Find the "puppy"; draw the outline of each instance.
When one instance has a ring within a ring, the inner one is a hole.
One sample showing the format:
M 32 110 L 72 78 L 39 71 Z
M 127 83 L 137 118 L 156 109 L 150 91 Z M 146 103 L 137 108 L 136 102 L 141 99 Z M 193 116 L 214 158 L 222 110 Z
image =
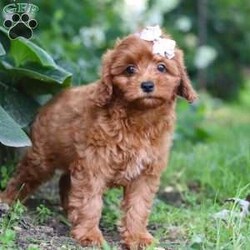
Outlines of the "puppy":
M 129 249 L 139 249 L 152 243 L 153 238 L 147 230 L 147 223 L 153 198 L 158 188 L 161 174 L 167 163 L 175 121 L 175 104 L 178 95 L 190 102 L 196 100 L 196 94 L 191 85 L 184 66 L 182 51 L 175 46 L 175 42 L 161 32 L 160 28 L 156 26 L 147 28 L 138 33 L 129 36 L 118 42 L 112 50 L 108 50 L 103 59 L 101 79 L 94 83 L 84 86 L 67 89 L 61 93 L 41 109 L 34 122 L 31 134 L 32 146 L 17 167 L 17 171 L 4 192 L 0 194 L 0 200 L 10 203 L 17 199 L 24 200 L 42 183 L 51 178 L 57 168 L 64 171 L 59 183 L 62 206 L 67 211 L 69 219 L 72 225 L 71 233 L 74 238 L 83 245 L 101 245 L 104 239 L 98 226 L 100 220 L 102 208 L 102 195 L 107 188 L 120 186 L 125 191 L 121 207 L 123 211 L 120 231 L 123 242 Z

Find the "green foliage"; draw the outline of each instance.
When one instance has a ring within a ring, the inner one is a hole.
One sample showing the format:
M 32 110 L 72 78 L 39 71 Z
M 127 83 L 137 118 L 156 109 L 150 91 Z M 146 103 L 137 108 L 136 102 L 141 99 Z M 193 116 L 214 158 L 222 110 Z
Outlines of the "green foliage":
M 190 182 L 199 182 L 202 189 L 210 197 L 216 197 L 220 198 L 233 196 L 237 189 L 249 183 L 248 172 L 248 167 L 250 163 L 249 152 L 250 152 L 249 135 L 249 116 L 245 116 L 248 107 L 231 105 L 227 107 L 214 108 L 212 112 L 208 115 L 203 123 L 209 130 L 210 136 L 209 140 L 194 144 L 188 140 L 184 140 L 177 142 L 171 155 L 169 167 L 163 177 L 163 182 L 173 184 L 178 183 L 184 186 L 184 191 Z
M 208 130 L 204 124 L 204 122 L 208 112 L 208 103 L 206 102 L 200 101 L 195 104 L 191 105 L 187 103 L 184 101 L 180 101 L 177 106 L 177 127 L 175 135 L 175 139 L 178 141 L 182 141 L 182 140 L 186 139 L 190 140 L 194 142 L 198 142 L 203 141 L 209 139 L 210 135 Z
M 20 220 L 22 216 L 26 209 L 18 200 L 11 208 L 9 211 L 9 212 L 3 219 L 3 221 L 0 226 L 0 244 L 3 248 L 4 249 L 15 249 L 15 245 L 16 233 L 14 229 L 13 231 L 13 228 Z
M 63 68 L 67 69 L 73 73 L 73 83 L 77 85 L 87 83 L 96 80 L 100 64 L 100 60 L 105 50 L 112 45 L 117 38 L 125 33 L 121 24 L 123 21 L 119 11 L 115 9 L 116 4 L 112 1 L 108 0 L 103 1 L 99 0 L 94 2 L 91 0 L 83 0 L 74 2 L 70 1 L 60 1 L 52 0 L 48 2 L 43 2 L 39 1 L 38 5 L 40 10 L 37 14 L 37 19 L 39 23 L 39 27 L 36 31 L 35 41 L 43 46 L 48 51 L 53 54 L 57 61 Z
M 150 223 L 157 225 L 157 224 L 161 223 L 166 220 L 166 214 L 168 214 L 169 210 L 168 206 L 162 201 L 158 199 L 155 199 L 152 212 L 150 215 Z
M 15 246 L 16 233 L 15 231 L 11 229 L 8 229 L 4 231 L 0 236 L 0 240 L 1 246 L 4 248 L 0 248 L 4 250 L 4 249 L 8 250 L 6 249 L 13 249 Z
M 228 1 L 207 1 L 207 21 L 206 30 L 202 30 L 206 33 L 207 41 L 207 45 L 211 46 L 215 50 L 217 55 L 214 61 L 206 68 L 207 72 L 206 87 L 214 96 L 229 100 L 237 98 L 240 90 L 244 83 L 244 76 L 242 71 L 244 67 L 249 67 L 250 61 L 250 54 L 249 49 L 250 37 L 248 32 L 250 25 L 248 21 L 250 6 L 250 2 L 247 0 Z M 199 46 L 198 35 L 199 22 L 197 8 L 199 0 L 194 3 L 191 1 L 182 1 L 182 3 L 164 18 L 164 24 L 171 32 L 176 39 L 180 47 L 184 49 L 186 57 L 186 63 L 194 81 L 197 81 L 197 70 L 194 61 Z M 182 29 L 177 25 L 179 20 L 184 17 L 191 23 L 189 30 Z M 173 23 L 176 25 L 168 25 Z
M 8 114 L 0 105 L 0 142 L 5 145 L 15 147 L 31 146 L 31 143 L 29 139 L 20 127 Z
M 44 205 L 42 204 L 40 204 L 36 209 L 36 211 L 38 223 L 42 223 L 47 222 L 45 221 L 49 219 L 48 218 L 52 216 L 52 211 Z
M 69 86 L 71 82 L 71 73 L 66 71 L 56 64 L 50 55 L 45 51 L 27 39 L 21 38 L 14 40 L 9 39 L 5 30 L 0 27 L 0 80 L 0 142 L 6 146 L 19 147 L 32 145 L 31 144 L 30 140 L 22 129 L 28 126 L 37 110 L 39 106 L 39 95 L 54 94 L 61 89 Z
M 32 0 L 40 9 L 35 17 L 39 24 L 34 37 L 36 43 L 41 45 L 56 58 L 57 63 L 72 72 L 75 84 L 87 83 L 96 79 L 101 57 L 106 49 L 114 44 L 115 39 L 130 32 L 135 32 L 137 28 L 145 25 L 159 23 L 172 34 L 181 48 L 185 51 L 187 67 L 194 81 L 196 81 L 198 69 L 195 63 L 199 46 L 198 29 L 199 25 L 197 6 L 199 1 L 194 2 L 177 0 L 167 1 L 159 1 L 145 0 L 145 7 L 138 17 L 134 15 L 132 21 L 130 16 L 136 13 L 137 4 L 130 9 L 131 15 L 125 16 L 124 1 L 100 0 L 94 2 L 90 0 L 70 1 L 59 1 L 53 0 L 46 2 Z M 235 98 L 243 84 L 242 68 L 249 65 L 250 61 L 249 45 L 250 39 L 248 32 L 250 26 L 248 20 L 250 5 L 248 0 L 236 1 L 207 1 L 207 26 L 205 32 L 207 31 L 207 45 L 215 51 L 217 56 L 213 62 L 207 68 L 207 87 L 212 94 L 225 98 Z M 0 55 L 4 53 L 4 49 L 0 44 Z M 0 8 L 9 2 L 1 1 Z
M 110 246 L 106 241 L 105 241 L 102 246 L 102 249 L 105 250 L 115 250 L 118 248 Z
M 23 214 L 26 210 L 26 207 L 19 201 L 17 201 L 11 208 L 8 221 L 7 227 L 13 226 L 14 225 L 21 219 Z
M 104 207 L 102 213 L 102 221 L 105 225 L 105 227 L 111 230 L 114 230 L 117 221 L 120 217 L 121 216 L 120 211 L 120 205 L 122 198 L 121 190 L 117 189 L 115 189 L 108 191 L 105 195 L 104 203 Z
M 0 167 L 0 190 L 6 189 L 5 188 L 9 180 L 14 168 L 14 165 L 3 165 L 1 166 Z

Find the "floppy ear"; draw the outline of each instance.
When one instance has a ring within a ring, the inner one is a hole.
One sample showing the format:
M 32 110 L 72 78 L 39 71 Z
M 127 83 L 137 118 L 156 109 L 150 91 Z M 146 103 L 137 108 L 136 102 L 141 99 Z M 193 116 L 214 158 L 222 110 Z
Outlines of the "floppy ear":
M 178 95 L 185 98 L 187 101 L 191 103 L 196 100 L 198 96 L 196 92 L 193 88 L 190 81 L 189 77 L 188 77 L 186 69 L 184 64 L 183 53 L 182 51 L 178 49 L 176 52 L 176 59 L 178 67 L 180 74 L 180 84 L 177 89 L 177 95 Z
M 111 70 L 112 58 L 113 51 L 109 49 L 103 57 L 102 61 L 101 80 L 98 87 L 97 102 L 98 106 L 103 106 L 107 105 L 110 101 L 112 96 L 113 91 L 112 84 Z

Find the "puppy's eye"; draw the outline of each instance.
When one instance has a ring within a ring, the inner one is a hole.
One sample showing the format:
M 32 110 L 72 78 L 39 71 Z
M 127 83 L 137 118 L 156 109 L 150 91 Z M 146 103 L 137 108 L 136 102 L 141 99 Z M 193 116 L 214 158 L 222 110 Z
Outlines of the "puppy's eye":
M 136 73 L 136 67 L 133 65 L 128 66 L 125 70 L 125 73 L 129 75 L 132 75 Z
M 165 73 L 163 72 L 167 72 L 166 66 L 163 64 L 158 64 L 157 66 L 157 70 L 160 72 Z

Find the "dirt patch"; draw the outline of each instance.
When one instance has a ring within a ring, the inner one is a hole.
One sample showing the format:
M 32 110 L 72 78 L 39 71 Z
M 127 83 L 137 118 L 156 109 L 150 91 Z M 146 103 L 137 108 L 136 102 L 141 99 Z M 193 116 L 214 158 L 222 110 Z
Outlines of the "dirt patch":
M 23 213 L 21 217 L 11 228 L 15 233 L 15 245 L 10 247 L 9 246 L 5 249 L 12 250 L 24 250 L 31 248 L 37 250 L 59 250 L 65 249 L 69 250 L 88 249 L 94 249 L 89 247 L 82 247 L 70 237 L 70 225 L 60 206 L 58 187 L 57 185 L 59 177 L 56 175 L 53 180 L 43 185 L 25 204 L 26 209 Z M 110 246 L 114 246 L 118 250 L 123 249 L 120 243 L 120 239 L 117 230 L 110 230 L 103 227 L 103 223 L 101 221 L 101 229 L 105 238 Z M 6 204 L 0 202 L 0 225 L 2 225 L 4 220 L 9 220 L 11 213 L 11 208 Z M 51 213 L 46 220 L 41 223 L 37 212 L 37 207 L 41 205 L 49 209 Z M 3 233 L 3 227 L 0 226 L 0 237 Z M 1 245 L 0 241 L 0 249 L 2 250 Z
M 65 249 L 69 250 L 88 249 L 94 249 L 92 248 L 82 247 L 70 237 L 70 225 L 60 206 L 58 187 L 57 183 L 59 178 L 57 174 L 53 180 L 42 186 L 25 204 L 27 208 L 22 215 L 11 228 L 15 233 L 15 244 L 13 248 L 8 247 L 7 250 L 22 250 L 26 249 L 43 250 L 61 250 Z M 160 245 L 165 248 L 153 248 L 156 249 L 175 249 L 180 244 L 179 240 L 183 241 L 181 236 L 185 233 L 180 232 L 180 228 L 175 227 L 173 228 L 168 228 L 166 233 L 162 234 Z M 124 249 L 120 242 L 120 238 L 115 223 L 111 222 L 112 226 L 109 227 L 101 220 L 101 229 L 108 244 L 118 250 Z M 179 206 L 183 203 L 183 199 L 181 193 L 170 190 L 172 191 L 159 194 L 160 199 L 167 200 L 167 203 L 174 204 L 175 206 Z M 3 219 L 10 217 L 11 211 L 9 207 L 5 204 L 0 204 L 0 224 Z M 43 206 L 49 209 L 51 213 L 48 217 L 41 222 L 37 210 L 38 206 Z M 154 235 L 164 226 L 160 224 L 151 224 L 149 227 L 150 232 Z M 119 208 L 114 206 L 113 208 L 109 208 L 109 214 L 113 214 Z M 2 232 L 0 227 L 0 237 Z M 0 248 L 2 250 L 1 245 Z
M 29 208 L 18 221 L 15 225 L 11 226 L 11 229 L 16 233 L 15 242 L 15 246 L 6 248 L 7 250 L 14 249 L 29 249 L 29 247 L 38 247 L 33 249 L 46 250 L 66 249 L 68 250 L 91 249 L 93 248 L 82 247 L 73 240 L 69 235 L 70 231 L 70 227 L 67 223 L 67 219 L 65 217 L 62 213 L 57 211 L 53 211 L 53 216 L 48 219 L 42 224 L 38 224 L 35 212 Z M 117 249 L 122 249 L 122 247 L 119 243 L 119 237 L 117 232 L 107 231 L 103 230 L 104 235 L 109 244 L 117 247 Z M 11 210 L 6 204 L 0 203 L 0 224 L 6 217 L 10 217 Z M 0 228 L 0 235 L 3 233 Z M 0 250 L 1 248 L 1 242 L 0 244 Z

